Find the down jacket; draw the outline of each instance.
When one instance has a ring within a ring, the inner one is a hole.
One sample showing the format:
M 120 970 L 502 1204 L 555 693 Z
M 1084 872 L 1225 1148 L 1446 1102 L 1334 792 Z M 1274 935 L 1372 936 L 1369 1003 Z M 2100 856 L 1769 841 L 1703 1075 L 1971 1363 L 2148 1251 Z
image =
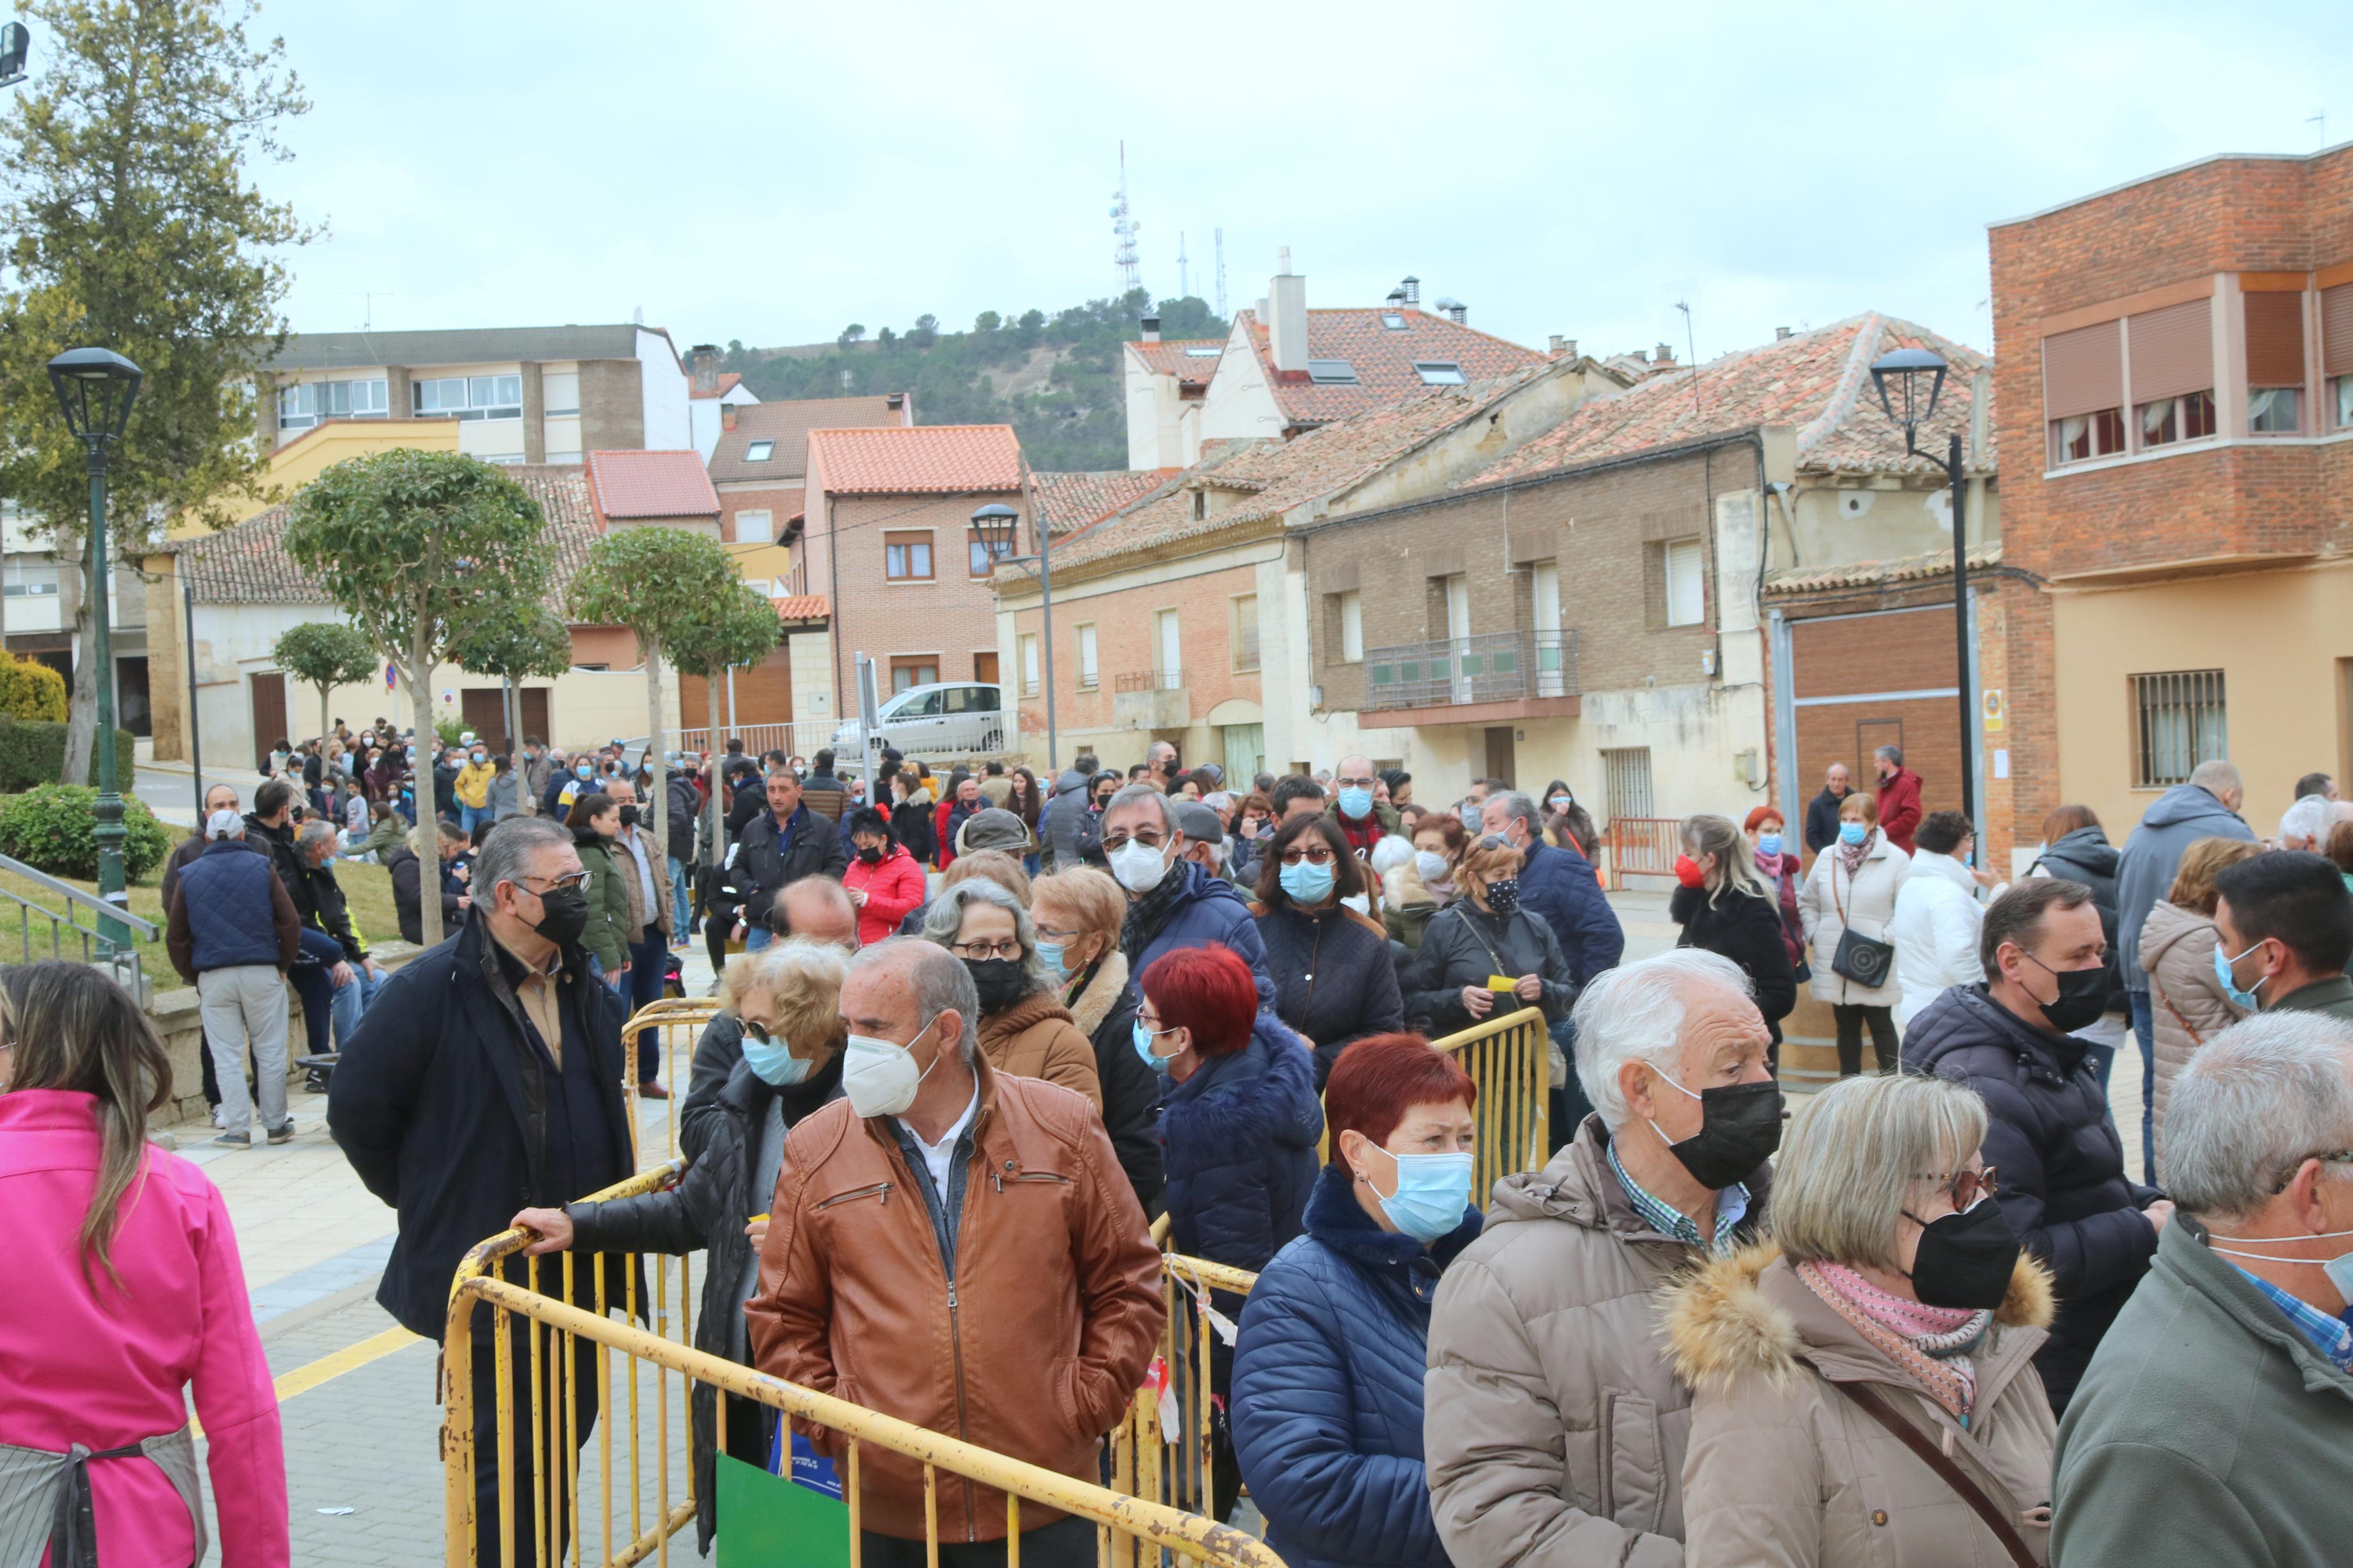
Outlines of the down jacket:
M 1465 986 L 1485 986 L 1502 959 L 1504 975 L 1514 980 L 1534 973 L 1544 982 L 1538 1004 L 1549 1024 L 1567 1018 L 1578 989 L 1552 927 L 1523 908 L 1505 918 L 1481 910 L 1466 897 L 1451 904 L 1430 921 L 1411 965 L 1401 980 L 1407 1014 L 1413 1026 L 1434 1037 L 1466 1029 L 1484 1020 L 1472 1018 L 1460 995 Z M 1493 1019 L 1528 1005 L 1516 997 L 1497 994 L 1485 1018 Z
M 1423 1380 L 1431 1302 L 1445 1268 L 1480 1234 L 1482 1215 L 1473 1206 L 1455 1231 L 1429 1247 L 1377 1226 L 1357 1200 L 1348 1167 L 1339 1162 L 1324 1168 L 1309 1200 L 1305 1235 L 1289 1244 L 1260 1277 L 1241 1312 L 1232 1382 L 1232 1436 L 1242 1479 L 1268 1524 L 1269 1545 L 1295 1568 L 1451 1568 L 1435 1527 L 1423 1460 Z
M 1055 1082 L 1086 1097 L 1101 1115 L 1103 1098 L 1092 1042 L 1077 1028 L 1068 1009 L 1051 993 L 1038 993 L 1018 999 L 997 1014 L 984 1016 L 978 1024 L 979 1043 L 991 1066 L 1003 1074 Z
M 1926 1463 L 1831 1384 L 1865 1384 L 1930 1437 L 2007 1513 L 2040 1560 L 2047 1561 L 2049 1532 L 2023 1517 L 2050 1502 L 2055 1423 L 2031 1361 L 2052 1313 L 2050 1279 L 2032 1259 L 2021 1257 L 1989 1334 L 1971 1352 L 1978 1393 L 1966 1427 L 1802 1280 L 1777 1247 L 1761 1244 L 1712 1263 L 1667 1296 L 1666 1317 L 1679 1376 L 1695 1390 L 1691 1442 L 1682 1470 L 1690 1561 L 1772 1568 L 2005 1568 L 2012 1560 L 1968 1504 Z
M 1137 952 L 1128 952 L 1132 973 L 1140 980 L 1156 958 L 1172 949 L 1223 944 L 1242 957 L 1252 969 L 1262 1004 L 1271 1002 L 1274 994 L 1263 942 L 1246 900 L 1231 884 L 1195 862 L 1176 862 L 1164 875 L 1183 879 L 1181 886 L 1171 890 L 1170 903 L 1162 922 Z
M 2154 1035 L 2155 1068 L 2152 1086 L 2155 1123 L 2161 1174 L 2164 1122 L 2172 1080 L 2201 1045 L 2245 1016 L 2223 993 L 2214 965 L 2216 930 L 2211 916 L 2200 916 L 2160 899 L 2151 909 L 2140 932 L 2137 962 L 2147 975 Z
M 1851 927 L 1863 937 L 1889 941 L 1898 891 L 1911 871 L 1908 856 L 1876 829 L 1855 874 L 1846 872 L 1838 843 L 1820 852 L 1799 896 L 1800 919 L 1811 952 L 1810 990 L 1815 999 L 1834 1005 L 1893 1007 L 1901 998 L 1901 958 L 1893 964 L 1886 984 L 1874 987 L 1850 983 L 1831 967 L 1842 933 Z
M 1521 906 L 1540 916 L 1553 929 L 1567 963 L 1567 978 L 1580 989 L 1594 975 L 1618 965 L 1624 950 L 1624 933 L 1614 910 L 1609 906 L 1591 863 L 1573 848 L 1533 843 L 1523 850 L 1525 859 L 1519 880 Z
M 1755 1002 L 1776 1043 L 1782 1038 L 1779 1023 L 1794 1007 L 1798 992 L 1777 906 L 1765 898 L 1727 889 L 1712 902 L 1705 889 L 1679 887 L 1671 899 L 1669 916 L 1683 928 L 1677 945 L 1715 952 L 1739 966 L 1752 983 Z
M 1142 1002 L 1123 954 L 1113 948 L 1072 983 L 1063 1000 L 1076 1026 L 1091 1039 L 1103 1100 L 1103 1118 L 1121 1166 L 1147 1215 L 1157 1216 L 1166 1179 L 1158 1134 L 1160 1084 L 1158 1076 L 1134 1050 L 1132 1029 Z
M 1431 1315 L 1424 1435 L 1435 1521 L 1452 1562 L 1480 1568 L 1681 1568 L 1684 1529 L 1681 1479 L 1691 1419 L 1689 1395 L 1671 1369 L 1654 1293 L 1704 1256 L 1644 1222 L 1607 1163 L 1609 1134 L 1591 1115 L 1542 1171 L 1513 1174 L 1497 1183 L 1483 1232 L 1444 1273 Z M 1747 1178 L 1751 1203 L 1739 1234 L 1748 1240 L 1769 1197 L 1769 1166 Z
M 2116 945 L 2122 981 L 2126 991 L 2147 992 L 2149 972 L 2137 962 L 2142 928 L 2157 902 L 2164 899 L 2177 876 L 2182 853 L 2200 837 L 2216 837 L 2251 842 L 2257 837 L 2240 816 L 2202 787 L 2185 784 L 2168 790 L 2147 810 L 2126 841 L 2116 866 L 2116 899 L 2118 924 Z
M 1260 1013 L 1250 1040 L 1237 1053 L 1206 1058 L 1190 1078 L 1168 1089 L 1162 1110 L 1161 1132 L 1167 1178 L 1165 1194 L 1171 1225 L 1171 1250 L 1252 1271 L 1260 1270 L 1303 1229 L 1308 1196 L 1316 1176 L 1324 1118 L 1314 1087 L 1313 1060 L 1306 1044 L 1269 1013 Z
M 1902 1067 L 1965 1084 L 1985 1100 L 1989 1121 L 1982 1149 L 1985 1163 L 2000 1170 L 1999 1203 L 2024 1248 L 2050 1269 L 2060 1306 L 2037 1364 L 2054 1410 L 2062 1412 L 2094 1351 L 2149 1265 L 2158 1232 L 2139 1211 L 2163 1194 L 2129 1180 L 2106 1093 L 2086 1059 L 2086 1042 L 2029 1024 L 2000 1006 L 1980 984 L 1950 989 L 1919 1015 L 1902 1040 Z
M 1404 1028 L 1404 1007 L 1388 937 L 1377 922 L 1341 905 L 1311 913 L 1288 901 L 1254 916 L 1267 953 L 1269 972 L 1276 978 L 1275 1009 L 1283 1021 L 1305 1037 L 1314 1048 L 1316 1087 L 1320 1093 L 1342 1051 L 1360 1038 Z
M 1968 868 L 1948 854 L 1915 848 L 1911 859 L 1911 872 L 1898 890 L 1889 934 L 1896 948 L 1895 975 L 1902 994 L 1894 1016 L 1905 1026 L 1939 994 L 1952 985 L 1976 984 L 1985 978 L 1978 951 L 1984 908 L 1977 901 L 1975 882 Z

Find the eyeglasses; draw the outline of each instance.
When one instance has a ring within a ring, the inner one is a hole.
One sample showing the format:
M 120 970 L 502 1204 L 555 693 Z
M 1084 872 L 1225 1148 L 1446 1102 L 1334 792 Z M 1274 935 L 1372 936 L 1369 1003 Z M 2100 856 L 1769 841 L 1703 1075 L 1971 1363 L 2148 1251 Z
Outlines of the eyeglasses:
M 1484 849 L 1507 849 L 1518 847 L 1502 834 L 1486 834 L 1478 840 L 1478 847 Z
M 1035 928 L 1037 935 L 1043 940 L 1066 943 L 1079 939 L 1082 933 L 1075 930 L 1060 929 L 1039 923 Z
M 1328 846 L 1319 843 L 1303 848 L 1296 845 L 1283 851 L 1280 858 L 1281 864 L 1287 867 L 1298 865 L 1303 859 L 1312 865 L 1322 866 L 1329 865 L 1334 858 Z
M 1979 1199 L 1995 1197 L 1998 1194 L 1997 1166 L 1988 1164 L 1980 1171 L 1964 1171 L 1951 1173 L 1915 1173 L 1914 1180 L 1937 1183 L 1948 1192 L 1956 1212 L 1964 1212 L 1975 1205 Z M 2348 1152 L 2344 1158 L 2353 1159 L 2353 1152 Z
M 2353 1150 L 2343 1150 L 2305 1156 L 2290 1164 L 2272 1190 L 2274 1195 L 2284 1191 L 2306 1159 L 2316 1160 L 2325 1163 L 2353 1163 Z
M 1335 781 L 1339 787 L 1348 787 L 1371 788 L 1377 781 L 1372 776 L 1357 777 L 1341 776 Z
M 531 889 L 528 883 L 537 880 L 545 880 L 549 882 L 547 892 L 585 888 L 587 884 L 590 873 L 586 869 L 553 879 L 520 877 L 515 880 L 538 896 L 543 896 L 540 889 Z
M 1018 939 L 1001 939 L 1003 940 L 953 943 L 950 950 L 964 957 L 979 960 L 997 959 L 1018 959 L 1024 951 Z
M 1166 841 L 1165 837 L 1159 830 L 1145 828 L 1130 835 L 1107 836 L 1103 841 L 1103 848 L 1108 854 L 1125 847 L 1131 840 L 1148 848 L 1160 849 Z

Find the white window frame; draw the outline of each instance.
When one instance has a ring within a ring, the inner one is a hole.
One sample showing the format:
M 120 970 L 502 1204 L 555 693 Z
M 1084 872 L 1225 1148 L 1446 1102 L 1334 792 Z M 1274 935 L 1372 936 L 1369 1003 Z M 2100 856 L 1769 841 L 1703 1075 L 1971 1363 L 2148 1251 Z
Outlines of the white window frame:
M 748 463 L 772 461 L 776 442 L 772 439 L 751 440 L 747 443 L 744 460 Z
M 1075 627 L 1078 659 L 1076 689 L 1082 690 L 1096 689 L 1099 685 L 1100 669 L 1097 628 L 1095 623 L 1082 623 Z
M 542 376 L 543 418 L 576 417 L 580 415 L 579 372 L 543 372 Z M 562 405 L 558 405 L 557 398 L 551 395 L 551 389 L 560 390 L 561 384 L 568 382 L 570 388 L 569 399 Z
M 1362 663 L 1364 657 L 1364 644 L 1360 593 L 1351 589 L 1339 595 L 1340 663 L 1348 664 Z
M 772 509 L 746 509 L 735 512 L 733 521 L 732 542 L 738 544 L 771 544 L 775 543 L 774 517 Z M 746 538 L 747 527 L 756 519 L 756 529 Z
M 454 416 L 462 421 L 518 420 L 522 417 L 522 378 L 519 373 L 494 373 L 484 375 L 422 377 L 412 382 L 412 412 L 418 416 Z M 454 386 L 459 401 L 447 401 Z M 510 389 L 513 395 L 511 403 L 504 395 Z M 428 389 L 434 406 L 427 407 Z
M 1039 690 L 1039 633 L 1021 633 L 1018 639 L 1021 696 L 1036 697 Z
M 1425 385 L 1467 385 L 1468 377 L 1459 362 L 1415 362 L 1414 368 L 1419 377 Z
M 1702 626 L 1705 619 L 1705 560 L 1703 541 L 1694 538 L 1664 542 L 1662 546 L 1662 588 L 1664 624 L 1669 627 Z M 1679 577 L 1686 583 L 1685 594 L 1678 595 Z
M 1252 591 L 1229 596 L 1229 624 L 1231 627 L 1231 668 L 1238 673 L 1255 673 L 1261 668 L 1262 651 L 1258 635 L 1258 595 Z
M 388 381 L 385 377 L 295 383 L 278 387 L 278 426 L 284 430 L 310 429 L 329 418 L 388 418 Z M 339 408 L 333 405 L 339 398 L 344 405 Z M 300 406 L 306 402 L 311 406 L 306 411 Z

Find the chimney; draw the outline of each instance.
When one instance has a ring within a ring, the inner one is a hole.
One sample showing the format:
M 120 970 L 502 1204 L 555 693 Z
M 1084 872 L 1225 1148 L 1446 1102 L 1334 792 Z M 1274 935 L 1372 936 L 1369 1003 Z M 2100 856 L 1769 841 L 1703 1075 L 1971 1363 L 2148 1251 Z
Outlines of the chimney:
M 1404 292 L 1406 304 L 1418 306 L 1419 302 L 1420 280 L 1416 277 L 1409 275 L 1401 280 L 1399 287 Z
M 1793 335 L 1793 330 L 1787 326 L 1779 326 L 1775 329 L 1776 341 L 1787 340 Z
M 737 426 L 737 409 L 735 405 L 723 403 L 721 406 L 721 414 L 723 432 L 733 432 Z
M 1556 357 L 1566 352 L 1567 341 L 1561 334 L 1556 333 L 1548 335 L 1548 352 Z
M 1266 321 L 1275 368 L 1280 373 L 1307 374 L 1309 352 L 1304 276 L 1292 272 L 1289 247 L 1280 249 L 1281 270 L 1270 282 Z
M 718 375 L 717 368 L 718 350 L 714 344 L 694 344 L 690 351 L 690 362 L 692 389 L 697 393 L 716 394 Z
M 1467 315 L 1467 306 L 1449 297 L 1441 297 L 1434 302 L 1438 310 L 1449 320 L 1457 324 L 1464 324 Z
M 911 414 L 907 407 L 907 395 L 902 392 L 886 395 L 886 408 L 902 416 L 902 424 L 912 425 Z
M 1674 363 L 1671 346 L 1664 342 L 1657 344 L 1652 356 L 1652 362 L 1655 365 L 1672 367 Z
M 1141 341 L 1149 343 L 1155 343 L 1161 341 L 1160 318 L 1156 315 L 1147 315 L 1140 319 Z

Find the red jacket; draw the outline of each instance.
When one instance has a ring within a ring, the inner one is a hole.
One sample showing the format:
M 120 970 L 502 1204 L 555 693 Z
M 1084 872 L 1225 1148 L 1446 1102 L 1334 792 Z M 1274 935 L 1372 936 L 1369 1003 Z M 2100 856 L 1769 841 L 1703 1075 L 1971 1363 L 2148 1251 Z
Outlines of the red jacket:
M 1879 826 L 1893 844 L 1908 855 L 1914 850 L 1914 837 L 1923 817 L 1920 778 L 1908 768 L 1899 767 L 1895 773 L 1879 783 L 1876 795 Z
M 865 890 L 868 900 L 858 910 L 858 937 L 860 946 L 872 945 L 894 934 L 902 920 L 924 900 L 927 885 L 924 870 L 902 846 L 892 841 L 880 863 L 872 864 L 853 857 L 841 879 L 846 890 Z

